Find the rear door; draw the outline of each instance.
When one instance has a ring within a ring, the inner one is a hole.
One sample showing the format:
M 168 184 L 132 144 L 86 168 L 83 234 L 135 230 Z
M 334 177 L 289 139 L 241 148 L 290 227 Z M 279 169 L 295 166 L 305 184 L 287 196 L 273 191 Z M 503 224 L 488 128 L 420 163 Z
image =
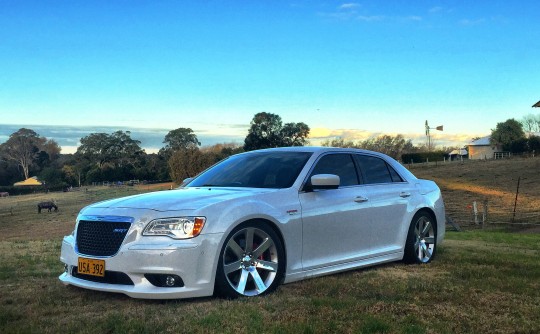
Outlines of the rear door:
M 302 260 L 304 271 L 330 265 L 348 262 L 359 258 L 365 249 L 369 249 L 370 228 L 371 224 L 369 210 L 370 204 L 364 187 L 360 186 L 361 180 L 352 155 L 347 153 L 331 153 L 321 157 L 316 164 L 309 177 L 319 174 L 331 174 L 338 175 L 341 181 L 338 189 L 330 189 L 300 192 L 299 196 L 302 209 L 303 235 L 302 242 L 303 247 Z
M 380 255 L 398 250 L 403 246 L 399 242 L 404 238 L 399 234 L 404 232 L 404 225 L 410 225 L 408 211 L 414 187 L 407 182 L 387 163 L 382 158 L 374 156 L 362 154 L 355 154 L 354 157 L 357 165 L 359 166 L 363 181 L 363 187 L 369 196 L 371 221 L 370 224 L 370 232 L 371 238 L 370 243 L 372 250 L 377 252 Z

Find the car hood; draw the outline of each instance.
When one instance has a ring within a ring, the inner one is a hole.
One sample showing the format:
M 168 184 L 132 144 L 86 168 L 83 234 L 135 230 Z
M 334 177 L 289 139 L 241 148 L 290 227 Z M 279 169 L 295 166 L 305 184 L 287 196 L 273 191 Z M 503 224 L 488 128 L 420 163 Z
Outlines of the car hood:
M 219 202 L 248 197 L 258 194 L 275 191 L 278 189 L 228 188 L 182 188 L 180 189 L 148 193 L 126 197 L 100 202 L 92 205 L 88 208 L 112 208 L 147 209 L 159 211 L 195 210 Z

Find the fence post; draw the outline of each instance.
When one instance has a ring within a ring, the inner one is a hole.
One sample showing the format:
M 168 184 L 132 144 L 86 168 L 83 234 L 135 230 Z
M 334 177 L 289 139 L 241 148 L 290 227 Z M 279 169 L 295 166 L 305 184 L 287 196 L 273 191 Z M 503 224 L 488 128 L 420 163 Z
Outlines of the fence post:
M 474 220 L 475 225 L 478 225 L 478 213 L 477 202 L 475 201 L 473 201 Z
M 516 210 L 518 198 L 519 193 L 520 181 L 520 177 L 518 177 L 518 180 L 516 192 L 515 201 L 513 210 L 512 223 L 516 222 L 515 221 Z
M 488 215 L 488 199 L 486 198 L 483 203 L 483 213 L 482 228 L 486 228 L 485 227 L 487 223 Z

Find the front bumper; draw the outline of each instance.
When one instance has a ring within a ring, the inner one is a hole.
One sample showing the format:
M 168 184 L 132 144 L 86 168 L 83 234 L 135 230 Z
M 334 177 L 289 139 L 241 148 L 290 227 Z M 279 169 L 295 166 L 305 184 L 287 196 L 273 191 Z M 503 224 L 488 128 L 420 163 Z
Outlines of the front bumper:
M 219 245 L 223 234 L 208 234 L 198 236 L 197 238 L 177 241 L 166 237 L 146 237 L 134 242 L 122 245 L 118 253 L 111 257 L 100 258 L 76 253 L 75 248 L 75 240 L 73 236 L 66 236 L 63 240 L 60 260 L 66 265 L 66 272 L 58 277 L 63 284 L 101 291 L 122 293 L 134 298 L 155 299 L 171 299 L 207 296 L 213 295 L 216 263 L 219 253 Z M 133 281 L 133 285 L 101 283 L 75 277 L 72 273 L 78 263 L 78 257 L 105 259 L 105 270 L 124 273 Z M 159 287 L 152 284 L 145 278 L 145 274 L 165 274 L 178 275 L 184 283 L 184 287 Z

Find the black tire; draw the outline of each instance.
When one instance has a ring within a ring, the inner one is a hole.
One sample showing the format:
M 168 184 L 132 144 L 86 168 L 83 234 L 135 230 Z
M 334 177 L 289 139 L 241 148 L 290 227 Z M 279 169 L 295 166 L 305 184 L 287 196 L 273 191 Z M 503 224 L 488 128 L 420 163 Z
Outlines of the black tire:
M 285 269 L 285 254 L 281 240 L 274 230 L 265 223 L 260 221 L 251 221 L 238 226 L 227 236 L 219 256 L 216 277 L 215 288 L 217 294 L 226 298 L 234 298 L 242 296 L 257 296 L 266 294 L 275 290 L 282 281 Z
M 412 220 L 411 224 L 409 228 L 404 253 L 404 262 L 409 263 L 428 263 L 435 257 L 437 242 L 436 244 L 437 225 L 434 217 L 428 212 L 424 211 L 420 211 L 415 214 Z

